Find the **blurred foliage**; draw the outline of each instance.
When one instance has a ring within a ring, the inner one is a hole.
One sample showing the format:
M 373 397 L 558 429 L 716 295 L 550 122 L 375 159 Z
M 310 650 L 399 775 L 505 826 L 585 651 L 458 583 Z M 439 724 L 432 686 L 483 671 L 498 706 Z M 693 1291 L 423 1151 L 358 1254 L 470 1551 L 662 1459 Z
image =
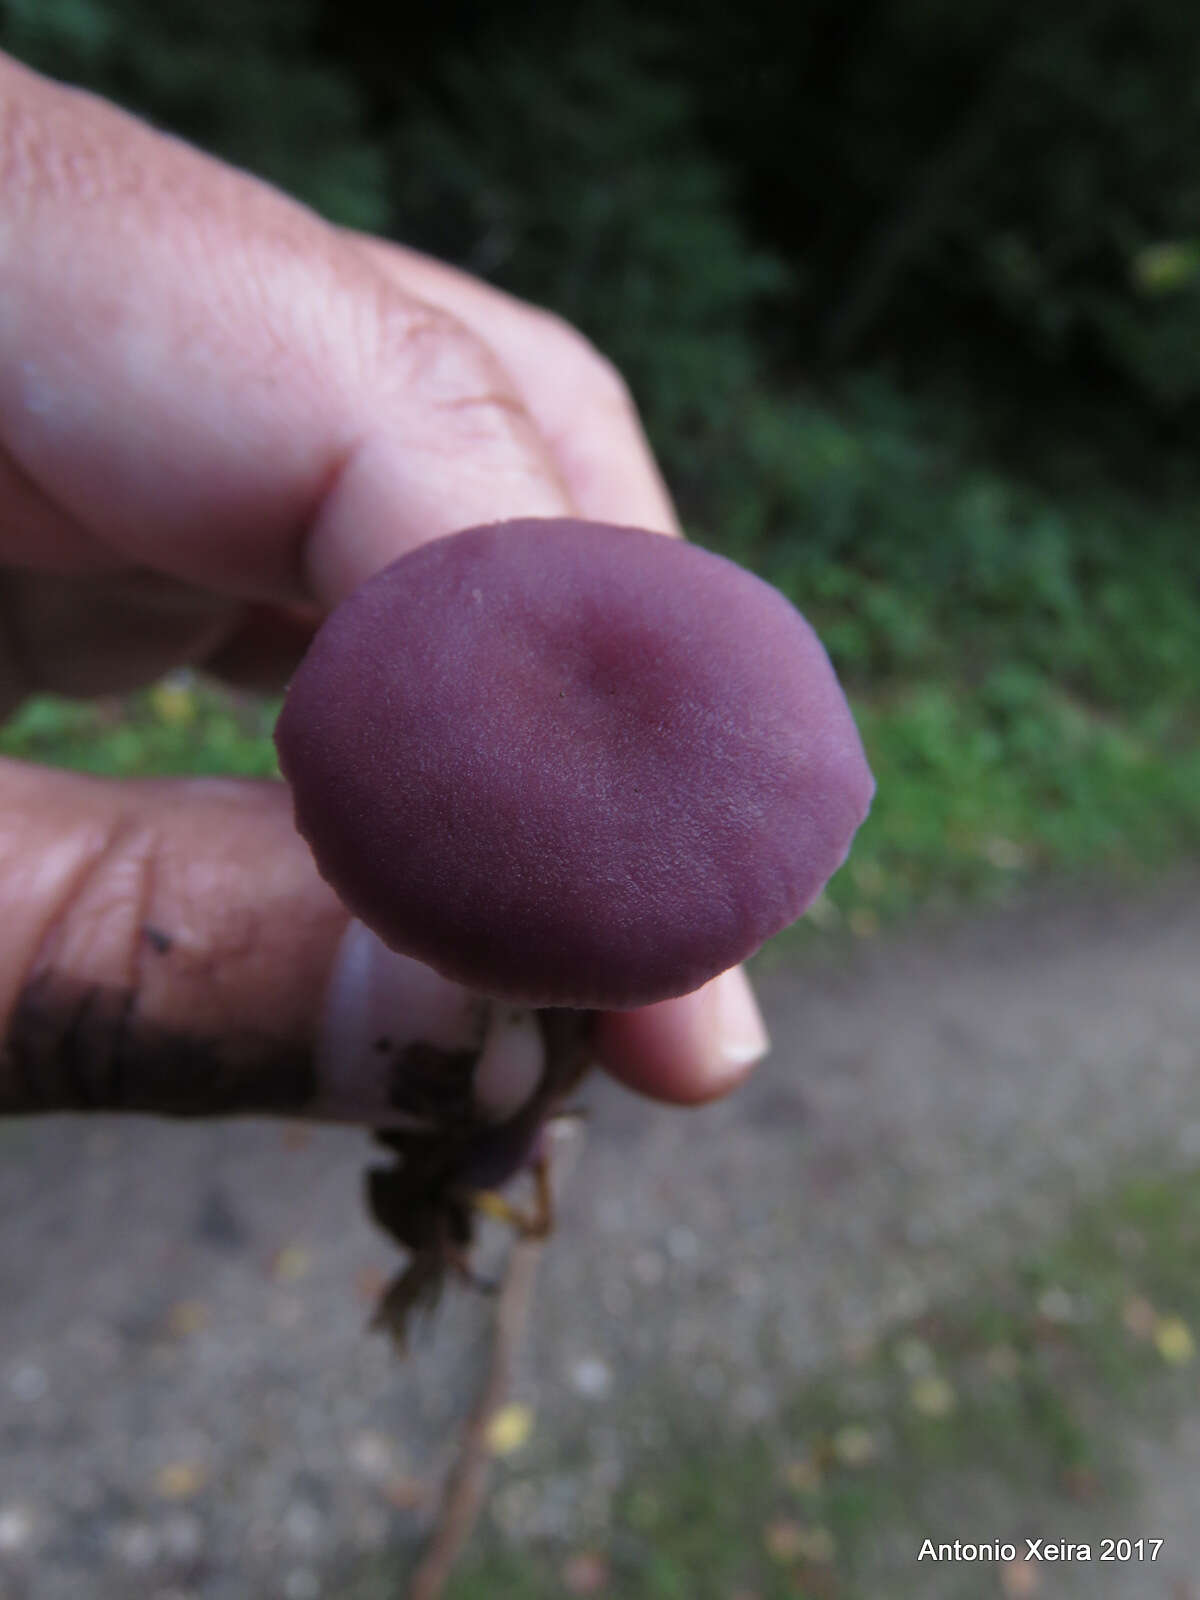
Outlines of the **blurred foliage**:
M 756 371 L 749 321 L 761 298 L 781 294 L 789 278 L 778 258 L 749 247 L 728 203 L 728 174 L 698 139 L 693 92 L 669 71 L 673 37 L 667 30 L 645 24 L 627 34 L 539 28 L 537 40 L 507 41 L 447 56 L 436 96 L 428 96 L 394 134 L 397 216 L 406 222 L 405 235 L 554 309 L 588 333 L 624 372 L 657 437 L 678 454 L 701 428 L 727 416 Z
M 188 776 L 218 773 L 237 777 L 268 778 L 279 775 L 271 734 L 280 702 L 235 693 L 199 679 L 185 668 L 139 694 L 82 702 L 49 695 L 32 698 L 0 730 L 0 753 L 111 777 Z
M 782 10 L 772 1 L 583 0 L 574 7 L 422 0 L 390 14 L 359 0 L 247 0 L 236 8 L 140 0 L 0 0 L 0 44 L 37 67 L 96 89 L 283 185 L 337 220 L 392 233 L 558 310 L 587 330 L 628 373 L 672 467 L 694 447 L 691 425 L 738 406 L 749 380 L 885 364 L 904 388 L 942 389 L 990 420 L 996 438 L 1050 472 L 1079 456 L 1159 477 L 1161 446 L 1191 442 L 1200 396 L 1200 185 L 1191 155 L 1200 138 L 1200 12 L 1171 0 L 1051 0 L 1039 7 L 929 0 L 863 0 L 851 10 L 826 0 Z
M 1200 131 L 1200 12 L 1171 0 L 1051 0 L 1037 8 L 984 0 L 967 8 L 936 0 L 867 0 L 850 10 L 817 0 L 772 23 L 764 0 L 723 9 L 710 0 L 695 31 L 694 61 L 707 113 L 705 128 L 740 173 L 739 214 L 755 238 L 803 266 L 803 280 L 783 334 L 789 353 L 807 368 L 887 360 L 910 381 L 946 383 L 1035 447 L 1042 429 L 1123 443 L 1132 457 L 1155 440 L 1184 441 L 1200 390 L 1200 283 L 1190 265 L 1196 252 L 1198 180 L 1191 154 Z
M 1195 539 L 1196 509 L 1189 499 L 1148 508 L 1143 499 L 1108 485 L 1066 499 L 986 466 L 955 434 L 953 419 L 903 398 L 889 385 L 858 379 L 830 397 L 750 398 L 730 436 L 684 479 L 687 497 L 707 509 L 694 531 L 782 587 L 815 623 L 846 680 L 879 687 L 912 677 L 955 678 L 991 707 L 1003 682 L 1048 680 L 1089 707 L 1158 716 L 1161 734 L 1193 735 L 1200 675 L 1200 542 Z

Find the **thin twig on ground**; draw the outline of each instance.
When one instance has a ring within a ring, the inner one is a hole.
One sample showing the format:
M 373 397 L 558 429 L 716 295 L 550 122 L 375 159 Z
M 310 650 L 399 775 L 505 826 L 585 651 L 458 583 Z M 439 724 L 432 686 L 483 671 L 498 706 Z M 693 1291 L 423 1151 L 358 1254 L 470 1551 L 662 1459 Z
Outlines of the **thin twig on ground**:
M 495 1310 L 490 1360 L 482 1390 L 465 1424 L 456 1459 L 448 1475 L 430 1536 L 408 1588 L 408 1600 L 438 1600 L 473 1530 L 484 1500 L 490 1463 L 487 1432 L 492 1419 L 503 1404 L 511 1384 L 516 1358 L 529 1318 L 541 1255 L 547 1240 L 534 1235 L 517 1238 L 510 1250 Z M 560 1138 L 554 1142 L 553 1183 L 555 1201 L 562 1189 L 567 1141 Z M 577 1157 L 583 1131 L 577 1129 L 572 1139 L 571 1164 Z

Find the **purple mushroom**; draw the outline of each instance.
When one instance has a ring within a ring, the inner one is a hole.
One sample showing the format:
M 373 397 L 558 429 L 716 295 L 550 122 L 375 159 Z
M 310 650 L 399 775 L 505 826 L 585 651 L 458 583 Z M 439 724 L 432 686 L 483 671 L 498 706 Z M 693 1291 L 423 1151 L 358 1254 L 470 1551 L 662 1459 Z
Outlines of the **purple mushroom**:
M 276 734 L 281 766 L 293 789 L 297 822 L 322 872 L 347 905 L 388 944 L 481 993 L 535 1006 L 625 1009 L 684 994 L 742 960 L 806 909 L 843 860 L 871 801 L 873 783 L 855 725 L 826 653 L 807 622 L 777 590 L 721 556 L 661 534 L 570 520 L 521 520 L 474 528 L 421 546 L 376 574 L 326 620 L 291 685 Z

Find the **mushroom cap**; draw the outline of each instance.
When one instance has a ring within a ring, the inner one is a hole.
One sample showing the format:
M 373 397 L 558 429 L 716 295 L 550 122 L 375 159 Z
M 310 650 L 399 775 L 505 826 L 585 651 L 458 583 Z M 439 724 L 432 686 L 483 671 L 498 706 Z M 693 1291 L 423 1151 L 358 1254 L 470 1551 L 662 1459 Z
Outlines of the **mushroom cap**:
M 803 912 L 843 861 L 875 789 L 855 724 L 825 651 L 808 623 L 779 591 L 727 559 L 664 534 L 565 519 L 526 519 L 473 528 L 420 546 L 376 574 L 326 618 L 294 677 L 275 733 L 281 767 L 293 790 L 296 820 L 321 872 L 349 908 L 388 944 L 476 991 L 526 1004 L 623 1010 L 687 993 L 742 960 Z

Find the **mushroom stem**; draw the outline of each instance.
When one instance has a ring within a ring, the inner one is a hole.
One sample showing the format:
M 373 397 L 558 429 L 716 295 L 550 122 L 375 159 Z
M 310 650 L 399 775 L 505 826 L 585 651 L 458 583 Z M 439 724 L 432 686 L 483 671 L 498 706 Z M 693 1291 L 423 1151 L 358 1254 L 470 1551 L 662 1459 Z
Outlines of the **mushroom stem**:
M 476 1099 L 477 1073 L 497 1032 L 490 1028 L 475 1057 L 460 1056 L 453 1067 L 441 1064 L 441 1107 L 421 1125 L 378 1129 L 375 1139 L 397 1158 L 391 1166 L 372 1168 L 367 1175 L 367 1203 L 376 1223 L 411 1254 L 407 1265 L 385 1291 L 371 1325 L 388 1331 L 403 1351 L 413 1315 L 434 1309 L 450 1272 L 479 1288 L 469 1257 L 478 1214 L 501 1209 L 478 1201 L 526 1170 L 538 1171 L 545 1161 L 544 1126 L 583 1078 L 591 1064 L 597 1012 L 549 1007 L 519 1014 L 509 1009 L 514 1039 L 519 1015 L 534 1020 L 541 1037 L 541 1073 L 532 1092 L 504 1121 L 494 1121 Z M 507 1218 L 523 1238 L 546 1235 L 550 1221 L 545 1204 L 539 1216 L 528 1220 L 509 1207 Z M 543 1166 L 540 1190 L 549 1193 Z M 413 1085 L 420 1096 L 426 1085 Z

